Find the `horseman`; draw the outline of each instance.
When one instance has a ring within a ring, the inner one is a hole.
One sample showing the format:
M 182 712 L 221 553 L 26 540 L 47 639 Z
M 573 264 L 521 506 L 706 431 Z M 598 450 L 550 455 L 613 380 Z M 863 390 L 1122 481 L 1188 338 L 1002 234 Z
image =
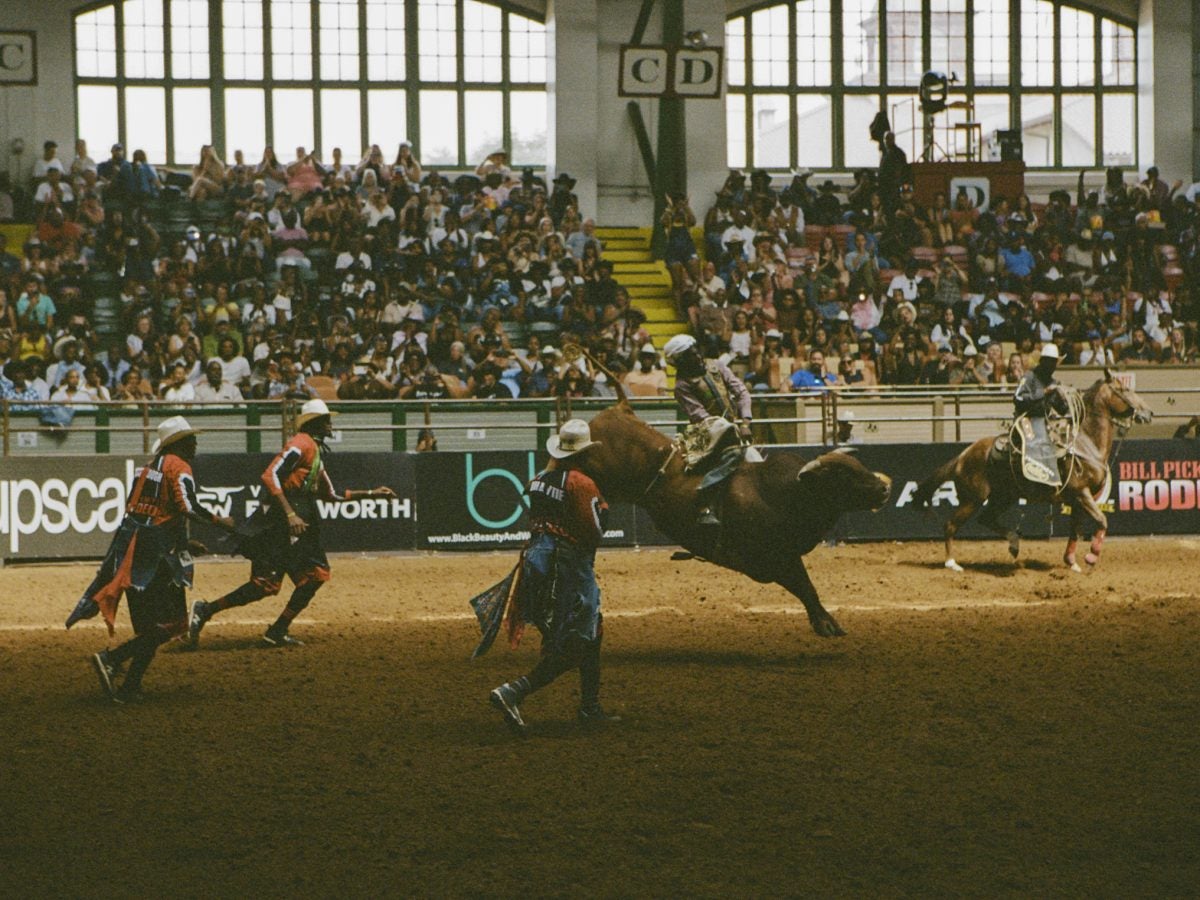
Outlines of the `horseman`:
M 1046 417 L 1049 410 L 1065 415 L 1069 413 L 1069 405 L 1060 385 L 1053 376 L 1059 360 L 1059 352 L 1056 345 L 1048 343 L 1043 346 L 1038 364 L 1024 375 L 1014 395 L 1014 409 L 1018 418 L 1016 430 L 1020 436 L 1022 455 L 1022 473 L 1029 480 L 1057 488 L 1062 486 L 1057 463 L 1056 450 L 1047 430 Z
M 724 433 L 732 426 L 741 445 L 748 446 L 751 440 L 751 395 L 741 380 L 724 364 L 715 360 L 707 361 L 702 357 L 695 338 L 681 333 L 671 338 L 664 347 L 665 360 L 676 367 L 675 400 L 692 425 L 688 435 L 700 430 L 713 436 L 708 445 L 709 450 L 716 450 Z M 713 511 L 711 501 L 706 501 L 700 511 L 697 524 L 704 527 L 720 526 L 720 522 Z

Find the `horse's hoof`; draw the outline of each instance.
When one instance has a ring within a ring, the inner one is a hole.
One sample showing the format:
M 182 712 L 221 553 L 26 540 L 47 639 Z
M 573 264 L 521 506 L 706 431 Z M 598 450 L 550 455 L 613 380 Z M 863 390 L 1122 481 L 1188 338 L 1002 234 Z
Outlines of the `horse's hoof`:
M 1080 573 L 1084 570 L 1078 565 L 1079 564 L 1074 562 L 1070 564 L 1070 570 L 1076 573 Z
M 825 638 L 845 636 L 846 632 L 841 628 L 833 617 L 827 614 L 823 617 L 809 620 L 815 633 L 819 636 Z
M 1085 560 L 1089 566 L 1095 566 L 1099 561 L 1099 556 L 1096 554 L 1090 552 L 1085 555 Z
M 944 565 L 946 569 L 956 572 L 962 572 L 965 570 L 953 559 L 947 559 Z

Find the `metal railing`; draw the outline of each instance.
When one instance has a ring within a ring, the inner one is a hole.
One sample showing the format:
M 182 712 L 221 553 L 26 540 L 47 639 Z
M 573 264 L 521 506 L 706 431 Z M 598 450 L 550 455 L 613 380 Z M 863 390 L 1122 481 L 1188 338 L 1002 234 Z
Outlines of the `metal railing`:
M 871 388 L 850 387 L 804 393 L 754 394 L 754 431 L 757 444 L 837 444 L 840 415 L 850 410 L 857 437 L 868 442 L 964 441 L 1000 431 L 1012 418 L 1011 388 L 977 387 L 882 386 Z M 78 406 L 71 425 L 43 425 L 40 412 L 19 410 L 34 404 L 0 400 L 3 457 L 55 454 L 149 453 L 159 421 L 182 413 L 207 434 L 202 448 L 227 451 L 272 452 L 294 432 L 294 417 L 301 401 L 248 401 L 238 404 L 175 404 L 161 401 L 99 402 Z M 574 416 L 589 418 L 616 402 L 610 398 L 549 398 L 543 399 L 403 401 L 328 401 L 342 415 L 336 420 L 337 440 L 348 450 L 408 451 L 416 445 L 409 436 L 428 430 L 438 438 L 440 450 L 533 449 L 541 447 L 561 422 Z M 1199 385 L 1148 389 L 1138 392 L 1156 413 L 1157 432 L 1170 433 L 1178 424 L 1200 414 Z M 635 410 L 652 426 L 670 435 L 685 427 L 672 398 L 631 398 Z M 60 404 L 36 403 L 38 410 Z

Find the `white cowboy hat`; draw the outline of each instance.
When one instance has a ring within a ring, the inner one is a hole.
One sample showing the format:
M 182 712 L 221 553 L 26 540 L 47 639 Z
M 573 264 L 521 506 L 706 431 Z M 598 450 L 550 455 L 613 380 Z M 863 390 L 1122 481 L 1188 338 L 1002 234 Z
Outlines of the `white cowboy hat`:
M 664 356 L 669 362 L 679 355 L 696 346 L 696 339 L 690 335 L 684 334 L 678 334 L 668 340 L 663 349 Z
M 549 454 L 556 459 L 563 459 L 574 455 L 600 442 L 591 440 L 590 428 L 587 422 L 579 419 L 571 419 L 562 426 L 558 435 L 551 436 L 547 441 L 546 448 Z
M 1060 354 L 1056 345 L 1052 343 L 1048 343 L 1042 346 L 1040 354 L 1041 358 L 1047 358 L 1060 359 Z
M 52 349 L 53 356 L 59 360 L 63 359 L 65 355 L 66 347 L 71 344 L 78 345 L 79 341 L 74 335 L 66 335 L 56 340 Z
M 326 403 L 320 399 L 312 399 L 304 403 L 296 420 L 296 427 L 299 428 L 308 422 L 322 416 L 335 416 L 339 413 L 330 411 Z
M 200 433 L 199 429 L 193 429 L 183 416 L 173 416 L 162 421 L 157 428 L 157 438 L 151 449 L 152 453 L 156 455 L 170 445 L 186 437 Z

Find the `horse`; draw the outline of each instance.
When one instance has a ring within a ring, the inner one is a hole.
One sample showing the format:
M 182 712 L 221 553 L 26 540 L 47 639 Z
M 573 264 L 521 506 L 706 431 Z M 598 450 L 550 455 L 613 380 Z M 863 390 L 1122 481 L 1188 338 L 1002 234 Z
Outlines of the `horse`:
M 1107 483 L 1115 429 L 1126 429 L 1131 422 L 1149 423 L 1153 412 L 1133 390 L 1123 386 L 1106 366 L 1103 377 L 1082 394 L 1084 412 L 1076 436 L 1059 464 L 1063 483 L 1058 489 L 1028 481 L 1019 474 L 1019 466 L 1012 457 L 998 460 L 991 451 L 1000 437 L 980 438 L 922 482 L 914 495 L 914 502 L 927 509 L 936 490 L 947 481 L 955 484 L 959 506 L 944 523 L 946 569 L 964 571 L 954 558 L 953 541 L 955 534 L 978 509 L 985 507 L 980 522 L 1009 541 L 1009 552 L 1014 560 L 1019 556 L 1020 534 L 1016 529 L 1005 529 L 998 518 L 1021 498 L 1035 502 L 1067 502 L 1071 508 L 1071 532 L 1063 560 L 1074 572 L 1082 571 L 1076 560 L 1077 544 L 1087 519 L 1096 525 L 1085 560 L 1089 566 L 1097 565 L 1108 526 L 1106 516 L 1095 499 Z
M 608 499 L 632 502 L 648 512 L 658 528 L 697 558 L 743 573 L 758 582 L 779 584 L 802 602 L 814 632 L 821 637 L 838 637 L 846 633 L 822 605 L 802 559 L 830 530 L 844 510 L 877 510 L 888 501 L 892 480 L 882 473 L 872 472 L 847 452 L 833 451 L 806 462 L 794 453 L 773 453 L 761 462 L 742 461 L 724 483 L 713 490 L 721 492 L 719 528 L 698 526 L 700 475 L 686 472 L 683 456 L 673 441 L 639 419 L 615 379 L 619 401 L 598 414 L 589 422 L 593 439 L 599 442 L 583 458 L 579 466 L 594 480 Z

